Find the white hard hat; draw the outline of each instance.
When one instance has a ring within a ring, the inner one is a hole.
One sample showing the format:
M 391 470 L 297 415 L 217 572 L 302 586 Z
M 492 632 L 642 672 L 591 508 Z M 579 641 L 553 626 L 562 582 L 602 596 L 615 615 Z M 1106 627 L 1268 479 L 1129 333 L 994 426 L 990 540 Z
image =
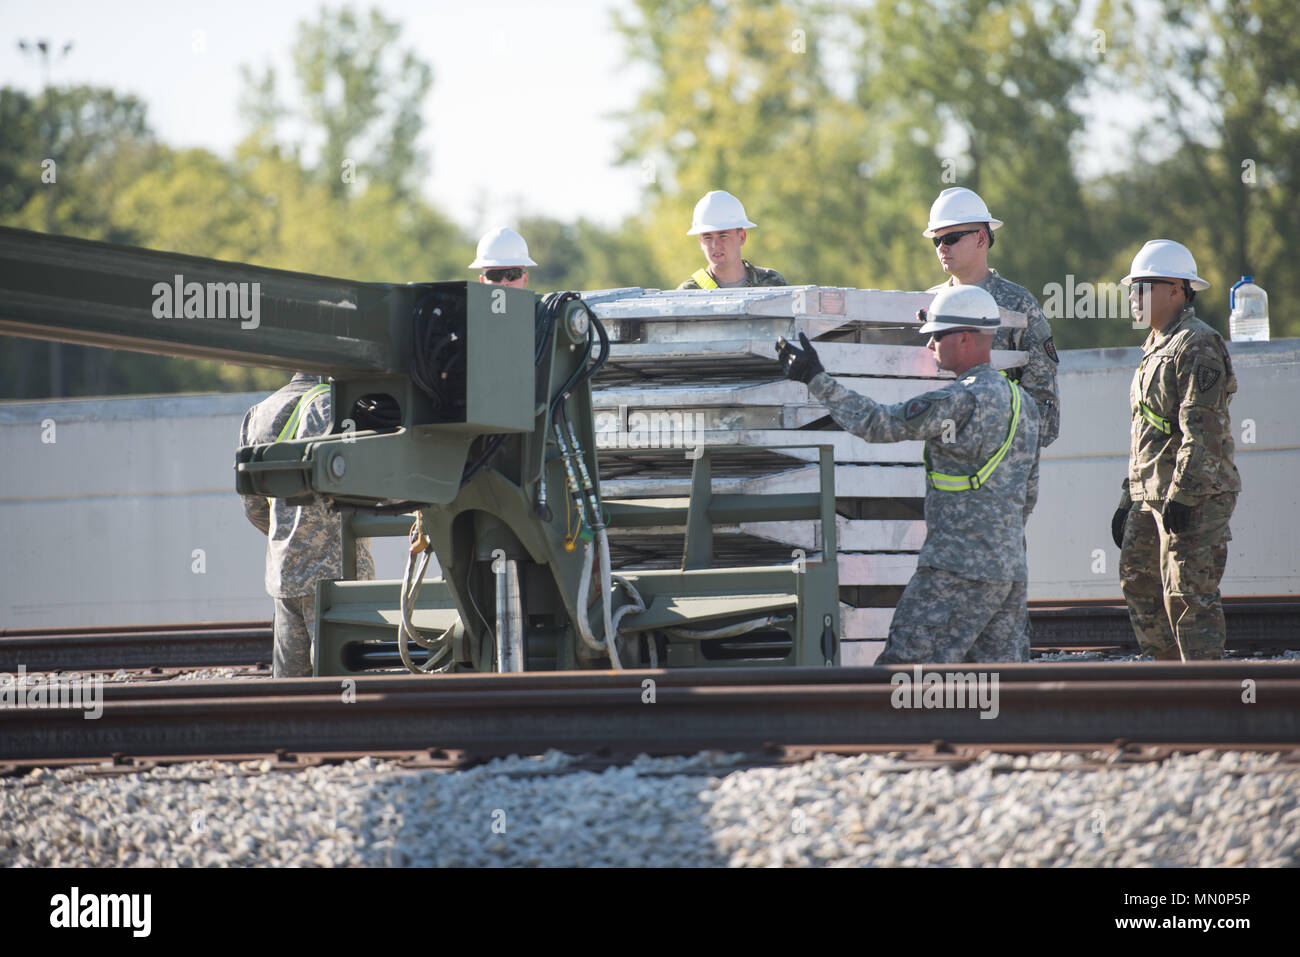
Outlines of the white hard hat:
M 926 322 L 917 331 L 923 334 L 956 329 L 970 329 L 991 334 L 1002 325 L 1000 310 L 992 295 L 982 288 L 970 285 L 946 286 L 936 294 L 929 308 Z
M 538 264 L 529 257 L 527 244 L 520 234 L 506 227 L 497 227 L 484 234 L 477 244 L 477 258 L 468 266 L 472 269 L 534 266 Z
M 1129 274 L 1121 280 L 1122 285 L 1129 285 L 1133 279 L 1150 278 L 1168 278 L 1188 280 L 1193 290 L 1199 291 L 1209 288 L 1210 283 L 1198 277 L 1195 260 L 1189 250 L 1181 244 L 1170 240 L 1159 239 L 1149 241 L 1142 247 L 1132 261 Z
M 702 233 L 720 231 L 735 228 L 754 228 L 756 224 L 748 220 L 741 202 L 730 193 L 722 190 L 715 190 L 708 193 L 698 201 L 694 209 L 692 225 L 687 235 L 696 235 Z
M 983 200 L 972 190 L 960 187 L 952 187 L 942 191 L 931 207 L 928 226 L 922 235 L 933 239 L 936 230 L 965 223 L 984 222 L 988 223 L 991 229 L 997 229 L 1004 223 L 993 218 Z

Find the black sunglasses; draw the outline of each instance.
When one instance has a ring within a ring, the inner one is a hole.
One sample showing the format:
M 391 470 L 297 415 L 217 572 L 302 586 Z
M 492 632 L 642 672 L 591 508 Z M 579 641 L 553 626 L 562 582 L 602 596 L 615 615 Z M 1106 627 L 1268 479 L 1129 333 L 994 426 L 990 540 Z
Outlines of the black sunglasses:
M 942 245 L 952 246 L 968 234 L 981 232 L 983 227 L 967 230 L 948 233 L 941 236 L 932 237 L 934 245 L 936 248 Z
M 958 333 L 972 331 L 969 329 L 960 328 L 958 329 L 952 329 L 937 331 L 930 334 L 933 339 L 937 342 L 948 336 Z
M 524 270 L 519 267 L 510 267 L 512 268 L 494 269 L 485 269 L 484 274 L 488 281 L 492 282 L 517 281 L 522 277 Z
M 1161 279 L 1153 279 L 1145 278 L 1132 280 L 1130 284 L 1131 288 L 1140 290 L 1144 287 L 1166 284 L 1171 285 L 1176 285 L 1176 281 Z

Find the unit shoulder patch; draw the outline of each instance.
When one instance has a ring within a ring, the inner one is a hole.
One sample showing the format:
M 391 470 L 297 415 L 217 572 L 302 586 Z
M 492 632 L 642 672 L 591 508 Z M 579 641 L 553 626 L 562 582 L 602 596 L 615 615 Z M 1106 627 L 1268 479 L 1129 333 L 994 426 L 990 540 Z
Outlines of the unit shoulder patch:
M 1049 337 L 1043 344 L 1044 349 L 1047 354 L 1055 363 L 1059 364 L 1059 357 L 1054 345 L 1053 337 Z
M 914 419 L 925 413 L 931 407 L 931 401 L 923 397 L 916 397 L 907 402 L 904 408 L 904 415 L 905 419 L 910 420 Z
M 1210 390 L 1218 381 L 1221 375 L 1221 370 L 1205 364 L 1198 364 L 1196 371 L 1196 382 L 1198 389 L 1202 393 Z

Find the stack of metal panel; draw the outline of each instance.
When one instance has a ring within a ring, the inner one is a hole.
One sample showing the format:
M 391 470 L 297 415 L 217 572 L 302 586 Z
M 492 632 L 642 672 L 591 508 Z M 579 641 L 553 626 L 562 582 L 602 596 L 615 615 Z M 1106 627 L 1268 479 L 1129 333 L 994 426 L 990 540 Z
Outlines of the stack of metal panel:
M 802 286 L 671 292 L 633 288 L 582 293 L 611 336 L 611 356 L 592 386 L 604 498 L 686 498 L 695 448 L 706 444 L 712 451 L 715 492 L 809 492 L 817 490 L 816 449 L 748 449 L 820 441 L 834 444 L 844 639 L 846 665 L 871 661 L 886 635 L 893 608 L 912 573 L 925 535 L 923 508 L 925 489 L 921 442 L 870 444 L 840 429 L 802 383 L 785 380 L 775 357 L 777 336 L 796 342 L 801 331 L 814 341 L 825 370 L 846 386 L 883 403 L 896 403 L 940 386 L 952 373 L 941 372 L 918 334 L 916 311 L 929 306 L 931 293 Z M 819 557 L 821 544 L 813 522 L 743 523 L 715 530 L 715 561 L 719 565 L 767 564 Z M 616 562 L 624 567 L 678 567 L 685 529 L 666 527 L 610 532 Z M 1023 352 L 995 351 L 994 367 L 1011 368 L 1024 364 Z M 1025 315 L 1003 310 L 1003 325 L 1025 327 Z

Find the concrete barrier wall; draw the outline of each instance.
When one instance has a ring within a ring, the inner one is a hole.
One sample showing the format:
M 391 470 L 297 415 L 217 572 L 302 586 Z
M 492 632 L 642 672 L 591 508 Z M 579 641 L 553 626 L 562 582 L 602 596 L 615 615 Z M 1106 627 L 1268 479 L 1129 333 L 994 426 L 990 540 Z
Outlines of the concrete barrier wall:
M 1121 494 L 1121 482 L 1126 473 L 1130 431 L 1129 388 L 1142 352 L 1139 348 L 1064 351 L 1060 373 L 1062 413 L 1061 437 L 1042 455 L 1039 502 L 1027 528 L 1032 599 L 1121 597 L 1117 574 L 1118 552 L 1110 537 L 1110 521 Z M 1231 525 L 1233 537 L 1221 591 L 1227 595 L 1300 594 L 1300 346 L 1300 340 L 1290 339 L 1264 343 L 1229 344 L 1239 389 L 1229 406 L 1243 488 Z
M 233 458 L 243 413 L 263 394 L 229 394 L 0 403 L 0 542 L 0 628 L 270 619 L 274 608 L 263 587 L 265 539 L 246 519 L 234 489 Z M 400 539 L 376 540 L 377 574 L 400 578 L 405 544 Z
M 233 489 L 233 455 L 242 414 L 261 393 L 0 403 L 0 628 L 269 619 L 272 607 L 262 588 L 264 541 L 246 520 Z M 1140 349 L 1107 349 L 1061 353 L 1062 435 L 1043 457 L 1040 502 L 1028 529 L 1031 598 L 1118 598 L 1117 553 L 1108 530 L 1126 466 L 1129 434 L 1128 389 Z M 1300 339 L 1231 346 L 1240 388 L 1231 409 L 1244 488 L 1232 525 L 1233 534 L 1223 592 L 1229 595 L 1300 593 Z M 400 578 L 405 548 L 400 538 L 373 542 L 379 577 Z M 872 609 L 871 631 L 882 634 L 890 611 Z

